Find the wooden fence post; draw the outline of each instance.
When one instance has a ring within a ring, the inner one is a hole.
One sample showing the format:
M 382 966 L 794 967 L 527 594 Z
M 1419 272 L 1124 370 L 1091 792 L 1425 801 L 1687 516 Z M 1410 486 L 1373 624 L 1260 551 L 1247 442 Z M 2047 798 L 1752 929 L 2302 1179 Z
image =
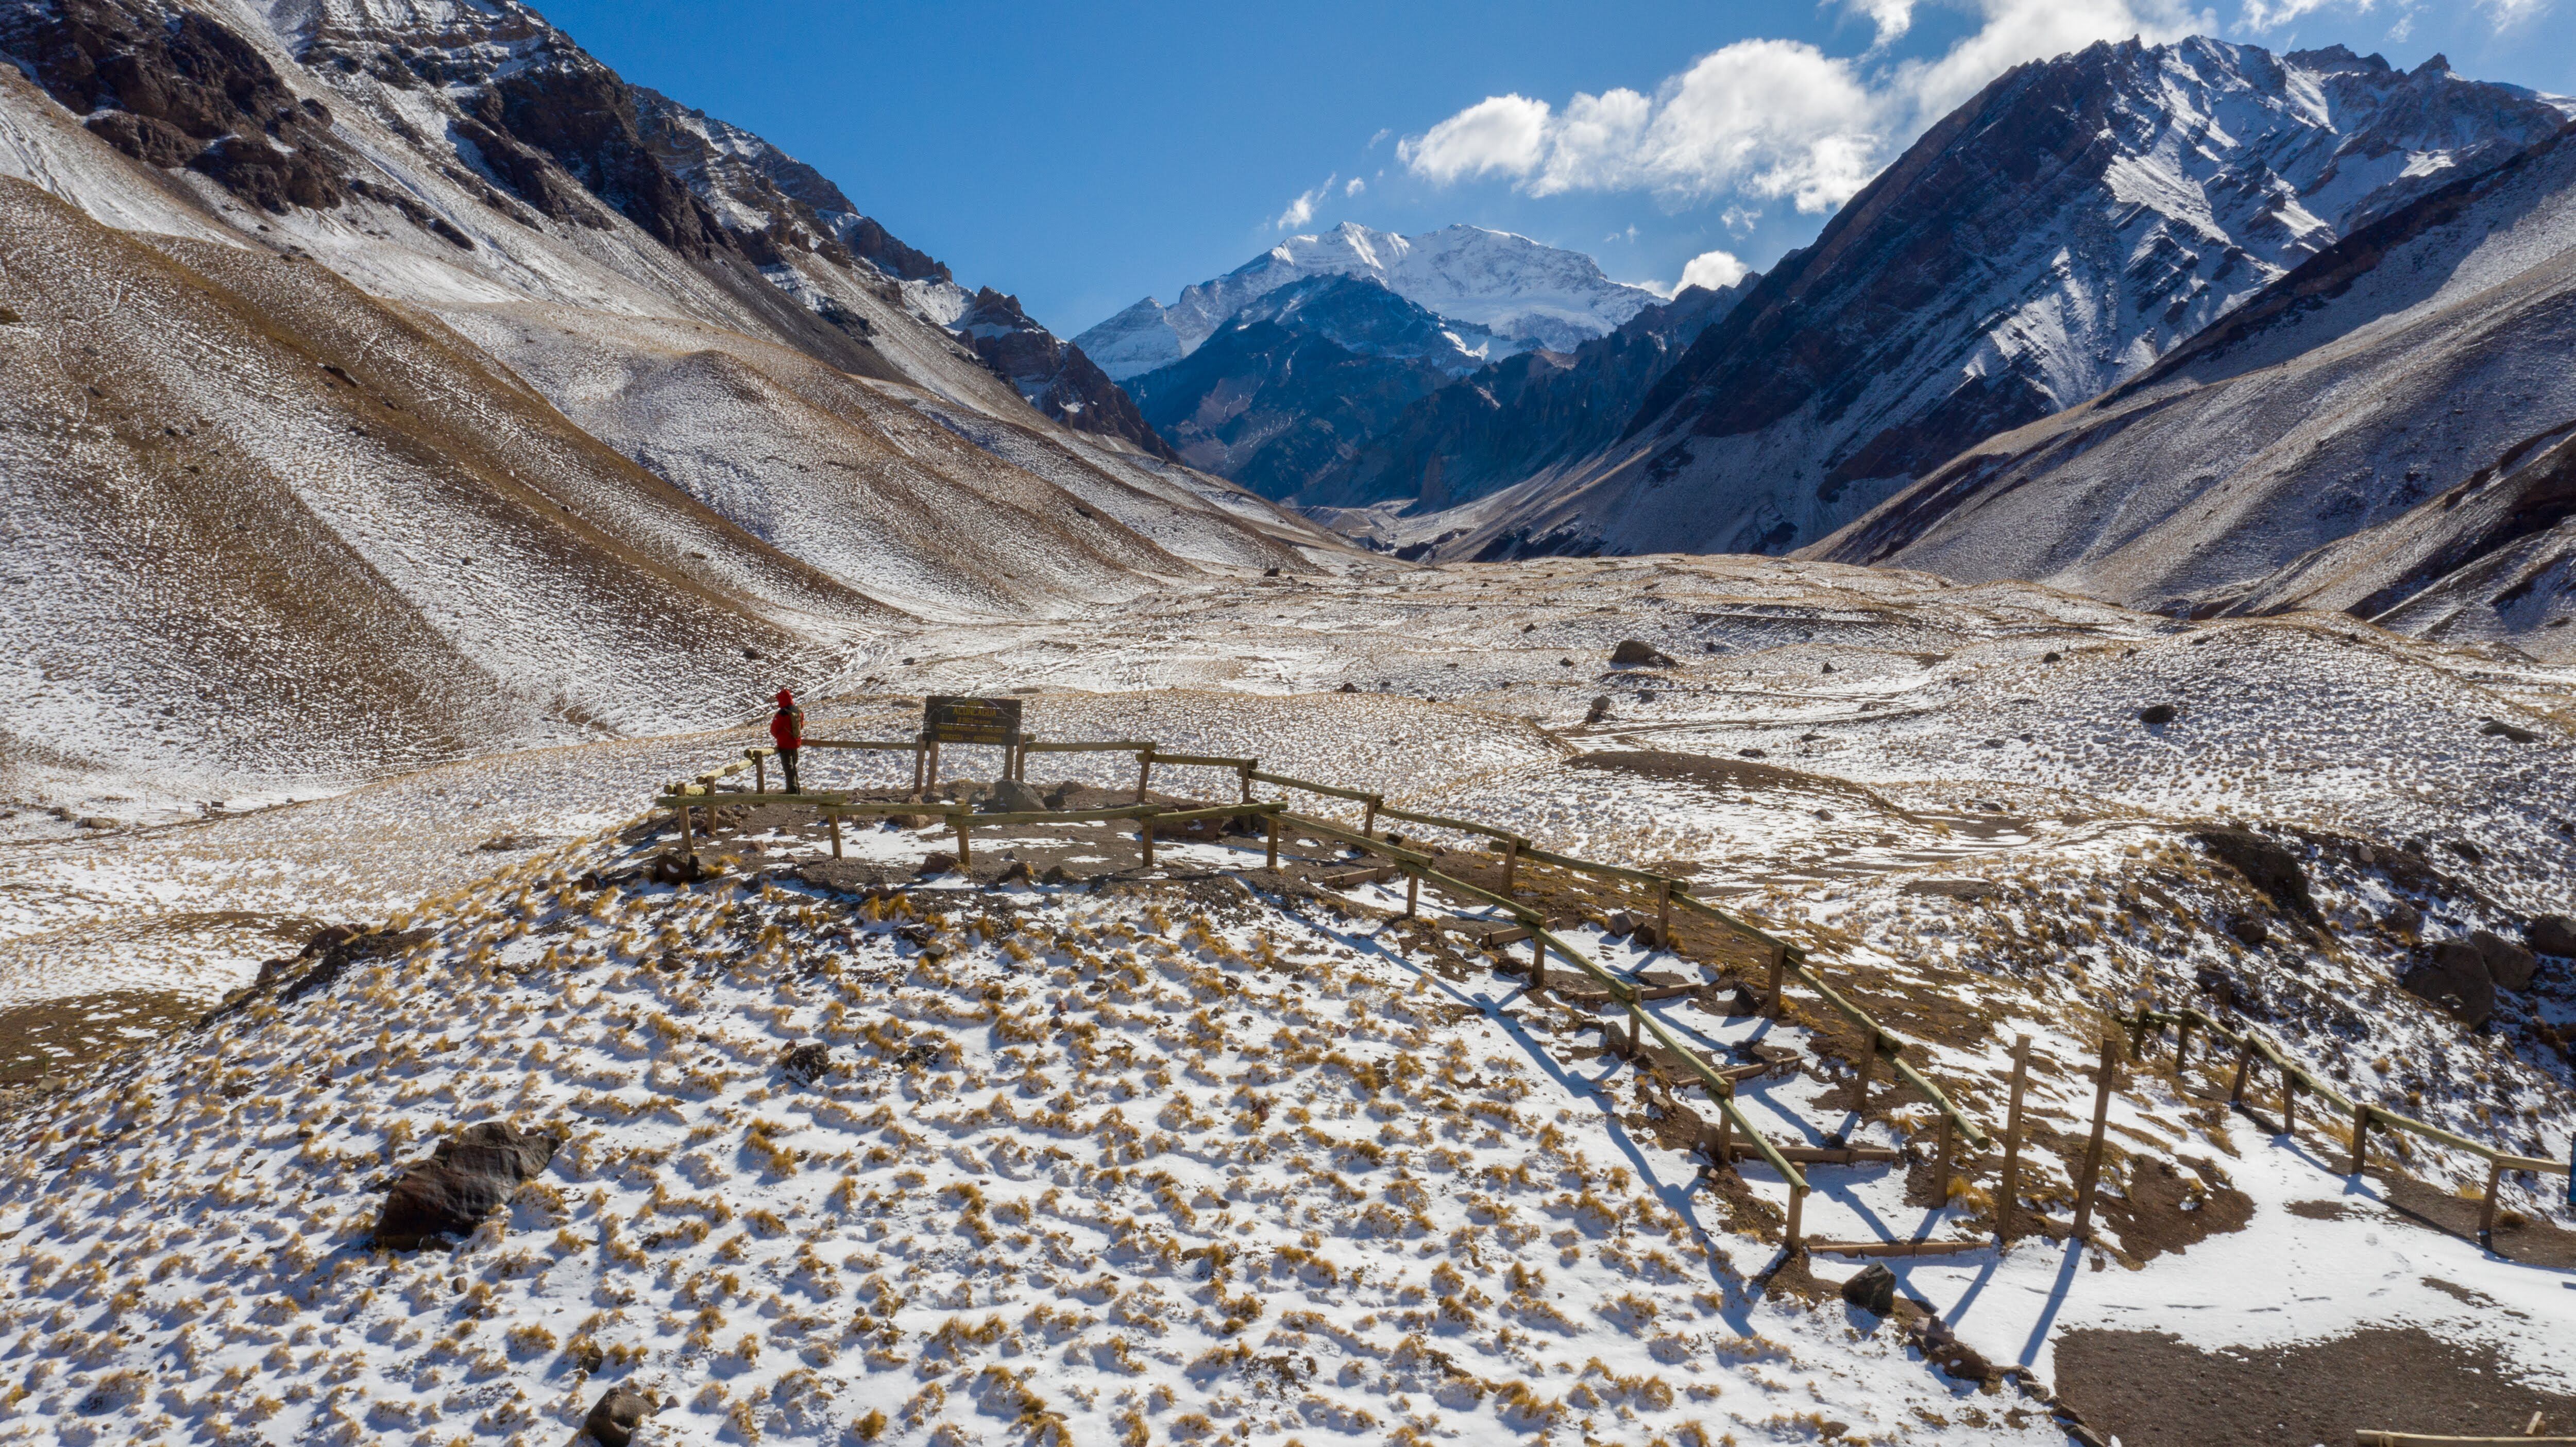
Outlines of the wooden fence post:
M 1406 872 L 1407 885 L 1405 917 L 1409 919 L 1417 918 L 1419 874 L 1409 868 Z
M 765 793 L 765 760 L 758 750 L 750 751 L 755 773 L 755 793 Z
M 1502 892 L 1506 899 L 1513 896 L 1515 885 L 1517 858 L 1522 843 L 1517 839 L 1506 840 L 1503 870 L 1503 885 Z
M 1544 937 L 1532 931 L 1533 955 L 1529 988 L 1533 991 L 1542 991 L 1546 988 L 1545 957 L 1546 946 Z
M 1733 1164 L 1732 1117 L 1724 1108 L 1722 1102 L 1731 1099 L 1733 1091 L 1732 1082 L 1728 1080 L 1725 1084 L 1725 1093 L 1717 1098 L 1721 1103 L 1718 1116 L 1716 1162 L 1720 1169 L 1731 1169 Z
M 1154 846 L 1153 816 L 1147 815 L 1139 818 L 1139 833 L 1143 867 L 1147 869 L 1155 867 Z
M 1859 1064 L 1855 1103 L 1852 1108 L 1855 1114 L 1865 1112 L 1869 1088 L 1879 1052 L 1880 1038 L 1874 1029 L 1865 1036 L 1862 1058 Z
M 1803 1253 L 1805 1248 L 1802 1237 L 1802 1219 L 1803 1203 L 1806 1193 L 1804 1188 L 1792 1184 L 1790 1192 L 1785 1233 L 1787 1250 L 1793 1257 Z
M 829 827 L 832 857 L 837 860 L 843 858 L 843 844 L 840 813 L 836 810 L 826 810 L 826 818 Z
M 926 736 L 916 737 L 914 752 L 914 768 L 912 794 L 917 797 L 923 794 L 925 787 Z
M 2010 1241 L 2017 1202 L 2020 1146 L 2031 1036 L 2019 1035 L 2015 1043 L 2002 1168 L 1996 1204 L 1998 1238 L 2001 1243 Z
M 2189 1015 L 2185 1013 L 2178 1022 L 2174 1064 L 2177 1080 L 2181 1081 L 2187 1066 L 2188 1050 L 2193 1023 Z
M 1142 805 L 1146 800 L 1154 752 L 1153 746 L 1149 744 L 1138 752 L 1139 772 L 1136 788 L 1135 802 Z M 1147 863 L 1151 864 L 1149 844 Z
M 1673 880 L 1666 878 L 1659 881 L 1658 892 L 1658 918 L 1656 942 L 1659 949 L 1669 952 L 1674 950 L 1672 935 L 1672 902 Z
M 1366 802 L 1365 822 L 1362 833 L 1374 838 L 1376 818 L 1382 800 L 1380 796 L 1370 795 Z
M 1945 1209 L 1950 1196 L 1951 1165 L 1953 1142 L 1953 1119 L 1946 1110 L 1938 1114 L 1938 1127 L 1935 1156 L 1935 1169 L 1936 1209 Z
M 952 826 L 956 834 L 958 845 L 958 858 L 961 868 L 971 865 L 971 848 L 970 829 L 963 814 L 952 815 Z
M 1786 945 L 1775 944 L 1772 949 L 1768 986 L 1768 1004 L 1766 1013 L 1776 1020 L 1782 1016 L 1782 1001 L 1787 959 Z
M 2106 1032 L 2102 1039 L 2097 1075 L 2097 1093 L 2094 1113 L 2076 1196 L 2076 1211 L 2070 1239 L 2088 1237 L 2103 1150 L 2108 1108 L 2116 1082 L 2118 1059 L 2118 1041 L 2116 1035 Z
M 1240 795 L 1240 802 L 1248 805 L 1253 802 L 1252 775 L 1255 766 L 1251 763 L 1246 763 L 1239 769 Z
M 2368 1133 L 2373 1123 L 2370 1107 L 2364 1103 L 2356 1105 L 2352 1128 L 2352 1151 L 2346 1174 L 2357 1176 L 2363 1172 L 2366 1164 L 2366 1142 Z
M 2240 1040 L 2239 1055 L 2231 1085 L 2229 1101 L 2232 1106 L 2242 1104 L 2254 1051 L 2252 1039 L 2250 1034 Z
M 940 744 L 934 740 L 927 745 L 927 778 L 925 787 L 935 793 L 940 765 Z
M 2297 1092 L 2299 1087 L 2298 1079 L 2285 1059 L 2280 1068 L 2283 1118 L 2283 1134 L 2294 1140 L 2296 1131 L 2295 1113 Z
M 1267 816 L 1266 850 L 1265 867 L 1275 871 L 1278 867 L 1280 829 L 1279 816 L 1274 813 Z
M 2478 1233 L 2480 1243 L 2492 1249 L 2492 1236 L 2498 1212 L 2498 1196 L 2504 1166 L 2500 1157 L 2491 1160 L 2485 1186 Z
M 694 859 L 694 843 L 692 829 L 691 808 L 684 803 L 678 809 L 680 832 L 681 854 L 684 859 Z

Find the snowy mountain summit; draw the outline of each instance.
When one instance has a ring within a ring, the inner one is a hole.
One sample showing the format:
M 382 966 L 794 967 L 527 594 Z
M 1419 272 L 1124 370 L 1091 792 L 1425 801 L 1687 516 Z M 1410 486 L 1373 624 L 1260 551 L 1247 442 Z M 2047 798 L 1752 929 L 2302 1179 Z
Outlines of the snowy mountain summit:
M 1611 281 L 1591 257 L 1508 233 L 1459 224 L 1408 238 L 1346 222 L 1322 234 L 1293 236 L 1227 275 L 1190 286 L 1168 308 L 1149 296 L 1077 337 L 1076 344 L 1113 378 L 1122 381 L 1187 357 L 1247 305 L 1280 288 L 1314 276 L 1369 278 L 1435 315 L 1493 333 L 1486 360 L 1536 348 L 1564 351 L 1603 335 L 1662 298 L 1643 288 Z

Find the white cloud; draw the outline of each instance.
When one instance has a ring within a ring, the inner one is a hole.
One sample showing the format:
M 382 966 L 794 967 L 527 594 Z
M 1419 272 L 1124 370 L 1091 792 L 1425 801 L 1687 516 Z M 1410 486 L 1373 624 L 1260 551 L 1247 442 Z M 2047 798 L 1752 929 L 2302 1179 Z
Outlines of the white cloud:
M 1868 58 L 1835 58 L 1802 41 L 1751 38 L 1708 53 L 1646 95 L 1626 88 L 1576 95 L 1561 108 L 1517 93 L 1489 97 L 1398 143 L 1399 161 L 1436 186 L 1499 176 L 1533 196 L 1580 190 L 1647 190 L 1675 205 L 1721 195 L 1789 200 L 1802 212 L 1830 211 L 1862 188 L 1891 157 L 1893 148 L 2014 65 L 2136 35 L 2157 42 L 2216 24 L 2174 0 L 1974 0 L 1981 25 L 1936 59 L 1867 67 Z M 1847 0 L 1871 18 L 1885 40 L 1911 24 L 1911 0 Z M 2478 0 L 2491 6 L 2531 6 L 2548 0 Z M 2248 0 L 2257 4 L 2315 4 L 2319 0 Z
M 1348 181 L 1344 188 L 1345 197 L 1355 197 L 1363 193 L 1366 188 L 1366 184 L 1363 178 L 1355 176 Z
M 1396 154 L 1404 165 L 1438 185 L 1498 172 L 1515 177 L 1528 175 L 1544 158 L 1551 108 L 1547 103 L 1513 94 L 1488 98 L 1437 123 L 1422 135 L 1399 141 Z
M 2479 8 L 2487 13 L 2494 28 L 2501 31 L 2522 21 L 2536 18 L 2548 10 L 2551 0 L 2478 0 Z
M 1750 268 L 1735 256 L 1723 250 L 1712 250 L 1699 255 L 1685 265 L 1679 287 L 1703 286 L 1712 289 L 1720 289 L 1734 284 L 1748 274 Z
M 2269 33 L 2291 24 L 2308 14 L 2331 7 L 2351 9 L 2358 12 L 2366 12 L 2374 7 L 2374 0 L 2243 0 L 2242 19 L 2244 26 L 2254 31 Z
M 1873 24 L 1875 35 L 1873 48 L 1883 48 L 1907 32 L 1910 28 L 1914 0 L 1844 0 L 1845 8 L 1866 16 Z
M 1289 230 L 1306 225 L 1314 216 L 1317 202 L 1327 196 L 1338 183 L 1337 173 L 1319 185 L 1296 196 L 1275 220 L 1276 230 Z

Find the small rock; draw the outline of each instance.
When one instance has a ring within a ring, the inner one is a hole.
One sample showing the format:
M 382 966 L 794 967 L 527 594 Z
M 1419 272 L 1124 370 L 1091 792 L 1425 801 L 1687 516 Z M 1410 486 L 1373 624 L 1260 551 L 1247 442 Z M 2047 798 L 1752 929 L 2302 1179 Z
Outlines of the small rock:
M 1586 715 L 1586 724 L 1596 724 L 1608 718 L 1612 710 L 1612 699 L 1607 695 L 1601 695 L 1592 700 Z
M 1829 662 L 1822 665 L 1821 674 L 1829 675 L 1837 672 L 1834 666 Z
M 2249 915 L 2239 915 L 2232 919 L 2228 926 L 2229 933 L 2241 944 L 2248 948 L 2260 947 L 2268 940 L 2268 928 L 2262 919 Z
M 919 877 L 930 877 L 950 872 L 958 868 L 959 860 L 955 855 L 946 851 L 933 851 L 924 858 L 919 870 Z
M 1031 879 L 1031 868 L 1025 860 L 1012 860 L 994 882 L 997 886 L 1026 882 Z
M 2390 906 L 2383 917 L 2384 922 L 2390 929 L 2402 934 L 2412 935 L 2421 929 L 2424 917 L 2420 909 L 2408 902 L 2398 901 Z
M 1738 751 L 1740 757 L 1758 760 L 1767 757 L 1766 751 L 1756 748 L 1745 748 Z
M 1039 882 L 1048 885 L 1060 885 L 1066 883 L 1071 876 L 1062 864 L 1055 864 L 1049 866 L 1039 878 Z
M 1894 1310 L 1896 1279 L 1892 1270 L 1883 1263 L 1874 1263 L 1842 1284 L 1841 1296 L 1848 1304 L 1881 1317 L 1891 1315 Z
M 1360 692 L 1355 683 L 1345 681 L 1338 689 L 1339 693 L 1351 694 Z
M 2522 992 L 2530 987 L 2537 965 L 2537 955 L 2523 946 L 2487 930 L 2476 930 L 2469 939 L 2481 956 L 2489 976 L 2499 988 Z
M 1651 645 L 1636 639 L 1627 639 L 1618 643 L 1611 652 L 1610 661 L 1613 666 L 1633 667 L 1637 666 L 1674 667 L 1674 660 Z
M 2171 723 L 2179 717 L 2179 710 L 2175 705 L 2168 703 L 2159 703 L 2139 710 L 2137 716 L 2141 723 L 2152 726 L 2158 726 Z
M 544 1169 L 561 1140 L 557 1135 L 521 1132 L 502 1120 L 479 1122 L 440 1141 L 429 1158 L 408 1168 L 388 1193 L 373 1237 L 378 1245 L 397 1250 L 415 1249 L 431 1236 L 468 1236 L 488 1213 L 510 1200 L 520 1185 Z
M 930 816 L 914 814 L 892 814 L 883 817 L 883 827 L 889 830 L 902 832 L 917 831 L 930 826 L 933 821 Z
M 1281 575 L 1281 570 L 1278 566 L 1273 566 L 1265 569 L 1263 576 L 1273 578 L 1277 577 Z
M 2473 864 L 2483 862 L 2483 852 L 2470 841 L 2456 839 L 2444 841 L 2446 847 L 2465 860 Z
M 2061 654 L 2055 650 L 2044 653 L 2042 661 L 2048 663 L 2053 663 L 2061 661 Z
M 2544 915 L 2533 918 L 2525 928 L 2525 941 L 2531 949 L 2541 954 L 2557 956 L 2576 956 L 2576 920 L 2564 915 Z
M 2541 737 L 2538 733 L 2488 718 L 2479 730 L 2480 735 L 2504 738 L 2511 742 L 2524 744 L 2538 742 Z
M 667 854 L 655 857 L 646 873 L 653 883 L 675 886 L 690 884 L 707 877 L 708 871 L 705 865 L 694 857 Z
M 645 1418 L 658 1410 L 655 1400 L 630 1383 L 619 1383 L 603 1394 L 583 1421 L 583 1432 L 603 1447 L 629 1447 L 636 1431 Z
M 1037 790 L 1019 780 L 1006 778 L 995 782 L 987 796 L 977 805 L 979 812 L 1001 813 L 1045 812 L 1048 808 L 1045 797 Z
M 817 1042 L 808 1042 L 788 1049 L 778 1061 L 778 1068 L 801 1084 L 810 1086 L 834 1067 L 828 1048 Z

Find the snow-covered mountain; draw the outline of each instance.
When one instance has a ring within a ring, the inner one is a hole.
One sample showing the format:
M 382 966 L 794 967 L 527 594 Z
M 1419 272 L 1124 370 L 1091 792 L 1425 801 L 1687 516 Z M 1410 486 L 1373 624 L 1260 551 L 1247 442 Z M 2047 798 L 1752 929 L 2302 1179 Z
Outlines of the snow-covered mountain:
M 1443 552 L 1780 551 L 1823 536 L 1982 438 L 2081 402 L 2126 379 L 2334 241 L 2454 179 L 2486 168 L 2555 132 L 2565 117 L 2529 92 L 2461 79 L 2438 57 L 2409 74 L 2338 48 L 2276 56 L 2258 48 L 2196 38 L 2170 45 L 2110 44 L 2013 69 L 1932 129 L 1829 223 L 1815 243 L 1783 260 L 1660 380 L 1617 443 L 1581 462 L 1545 469 L 1462 526 L 1421 523 L 1456 535 Z
M 968 295 L 938 262 L 900 243 L 819 175 L 753 136 L 627 83 L 513 0 L 332 0 L 264 5 L 241 0 L 0 0 L 0 474 L 9 492 L 0 786 L 17 799 L 107 778 L 129 798 L 224 799 L 354 780 L 462 753 L 735 718 L 776 686 L 857 682 L 908 618 L 1045 616 L 1164 588 L 1209 569 L 1300 567 L 1318 535 L 1234 487 L 1168 464 L 1113 384 L 997 294 Z
M 2503 165 L 2440 189 L 2318 255 L 2131 383 L 2091 403 L 1981 444 L 1817 547 L 1817 556 L 1922 567 L 1968 580 L 2024 576 L 2132 603 L 2203 614 L 2325 608 L 2353 612 L 2414 633 L 2465 640 L 2506 639 L 2549 657 L 2576 655 L 2576 370 L 2576 136 L 2575 125 Z
M 1611 281 L 1591 257 L 1511 234 L 1460 224 L 1408 238 L 1346 222 L 1322 234 L 1293 236 L 1232 273 L 1187 287 L 1170 307 L 1148 297 L 1078 336 L 1075 342 L 1111 377 L 1122 381 L 1185 358 L 1253 300 L 1299 280 L 1328 275 L 1370 279 L 1430 312 L 1492 334 L 1480 355 L 1485 361 L 1534 348 L 1565 351 L 1611 330 L 1661 297 L 1645 289 Z

